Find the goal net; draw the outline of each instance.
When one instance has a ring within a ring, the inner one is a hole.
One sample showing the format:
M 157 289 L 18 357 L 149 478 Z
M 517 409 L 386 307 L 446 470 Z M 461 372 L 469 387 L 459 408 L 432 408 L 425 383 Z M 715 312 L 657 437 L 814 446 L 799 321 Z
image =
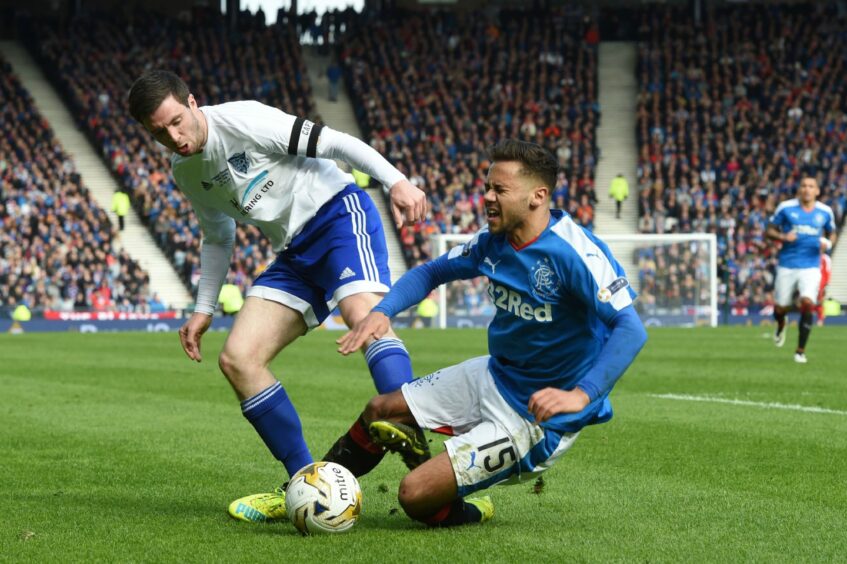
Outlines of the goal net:
M 717 244 L 715 234 L 695 234 L 655 235 L 645 234 L 601 236 L 625 271 L 632 287 L 639 295 L 634 305 L 645 324 L 655 326 L 716 326 L 718 322 Z M 487 278 L 481 277 L 471 280 L 457 281 L 439 288 L 439 304 L 438 327 L 486 327 L 496 311 L 487 293 Z M 463 244 L 471 238 L 472 234 L 435 234 L 432 238 L 434 256 L 439 256 L 457 245 Z

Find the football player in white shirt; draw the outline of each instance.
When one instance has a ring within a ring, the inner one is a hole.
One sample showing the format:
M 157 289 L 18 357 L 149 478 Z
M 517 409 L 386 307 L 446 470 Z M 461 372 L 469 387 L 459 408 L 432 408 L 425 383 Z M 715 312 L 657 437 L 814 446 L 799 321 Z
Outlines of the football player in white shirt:
M 267 366 L 285 346 L 321 323 L 336 306 L 348 327 L 364 318 L 390 286 L 384 231 L 372 201 L 331 159 L 341 159 L 390 187 L 391 207 L 397 227 L 425 219 L 426 196 L 371 147 L 361 140 L 255 101 L 244 101 L 199 107 L 185 82 L 172 72 L 157 70 L 144 73 L 133 85 L 128 97 L 130 113 L 163 145 L 172 151 L 173 179 L 191 203 L 202 229 L 201 272 L 194 313 L 179 331 L 182 346 L 189 359 L 201 362 L 201 337 L 210 326 L 219 292 L 228 270 L 235 237 L 236 220 L 257 226 L 270 241 L 279 256 L 255 281 L 219 355 L 219 365 L 240 400 L 243 413 L 290 475 L 313 461 L 303 438 L 300 420 L 287 394 Z M 410 360 L 402 342 L 391 332 L 363 347 L 378 392 L 394 391 L 413 378 Z M 231 516 L 247 521 L 265 521 L 285 518 L 284 491 L 279 488 L 271 493 L 253 495 L 234 501 L 228 508 Z

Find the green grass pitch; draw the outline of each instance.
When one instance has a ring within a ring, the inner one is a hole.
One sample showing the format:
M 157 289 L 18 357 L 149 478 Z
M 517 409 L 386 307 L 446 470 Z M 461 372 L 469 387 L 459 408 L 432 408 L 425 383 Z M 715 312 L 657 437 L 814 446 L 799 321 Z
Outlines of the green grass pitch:
M 608 424 L 587 428 L 571 451 L 547 473 L 540 493 L 530 484 L 490 489 L 497 510 L 494 520 L 483 526 L 431 531 L 404 517 L 394 494 L 405 469 L 395 455 L 362 480 L 365 510 L 351 534 L 301 538 L 289 523 L 256 526 L 229 520 L 224 510 L 231 499 L 277 486 L 286 477 L 241 415 L 234 396 L 217 369 L 216 356 L 225 336 L 219 332 L 206 335 L 203 364 L 193 364 L 182 355 L 176 334 L 46 334 L 0 335 L 0 562 L 126 561 L 141 562 L 512 562 L 847 561 L 847 327 L 814 328 L 806 366 L 793 363 L 794 328 L 784 349 L 774 349 L 767 328 L 651 329 L 648 345 L 612 394 L 616 415 Z M 284 352 L 272 366 L 298 407 L 313 455 L 321 456 L 338 435 L 347 429 L 373 392 L 363 358 L 340 358 L 332 341 L 341 333 L 316 331 Z M 484 331 L 466 330 L 403 332 L 418 376 L 486 351 Z M 433 437 L 433 450 L 440 451 L 440 438 Z

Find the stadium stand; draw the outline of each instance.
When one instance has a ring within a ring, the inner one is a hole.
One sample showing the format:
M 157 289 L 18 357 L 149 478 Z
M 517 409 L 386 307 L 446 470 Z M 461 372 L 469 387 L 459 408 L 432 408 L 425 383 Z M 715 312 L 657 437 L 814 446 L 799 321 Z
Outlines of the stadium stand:
M 377 19 L 360 18 L 341 42 L 338 53 L 365 138 L 409 176 L 410 180 L 427 192 L 432 210 L 428 223 L 401 230 L 401 241 L 410 267 L 432 257 L 429 238 L 432 233 L 471 233 L 484 224 L 483 184 L 487 166 L 484 149 L 496 140 L 510 136 L 535 141 L 557 154 L 563 169 L 554 197 L 557 206 L 568 209 L 589 228 L 593 220 L 594 172 L 597 155 L 595 133 L 600 114 L 596 96 L 596 28 L 586 21 L 579 10 L 543 12 L 501 10 L 484 14 L 390 12 Z
M 685 7 L 662 6 L 643 9 L 640 14 L 638 74 L 640 86 L 636 132 L 639 148 L 639 231 L 647 233 L 705 232 L 717 234 L 720 254 L 719 272 L 724 283 L 720 302 L 739 313 L 771 305 L 777 252 L 763 237 L 768 218 L 779 202 L 794 195 L 803 174 L 818 178 L 822 201 L 832 207 L 841 226 L 847 206 L 847 84 L 844 71 L 847 46 L 844 22 L 833 5 L 813 4 L 721 6 L 705 14 L 702 27 L 694 26 Z M 685 280 L 699 275 L 693 261 L 669 285 L 652 289 L 650 268 L 641 270 L 642 302 L 661 304 L 684 292 Z
M 79 310 L 141 312 L 150 310 L 149 276 L 115 244 L 115 232 L 105 211 L 97 206 L 82 183 L 73 163 L 33 104 L 30 95 L 17 78 L 9 64 L 0 57 L 0 210 L 0 290 L 1 308 L 9 310 L 22 303 L 37 314 L 46 310 L 69 311 Z
M 298 39 L 307 36 L 321 47 L 334 42 L 365 138 L 429 194 L 432 213 L 427 223 L 400 231 L 405 257 L 411 267 L 432 257 L 431 233 L 470 233 L 484 223 L 482 200 L 486 145 L 507 135 L 534 140 L 554 151 L 563 167 L 554 201 L 589 228 L 594 220 L 596 129 L 599 119 L 596 61 L 597 27 L 577 8 L 537 14 L 507 10 L 473 13 L 387 11 L 379 16 L 342 11 L 317 23 L 312 13 L 265 28 L 260 18 L 242 14 L 235 32 L 218 16 L 196 9 L 192 23 L 139 13 L 126 20 L 111 16 L 86 16 L 60 29 L 42 22 L 31 24 L 32 49 L 66 95 L 79 120 L 132 195 L 134 204 L 189 286 L 199 279 L 199 232 L 191 211 L 169 176 L 167 157 L 124 113 L 123 96 L 135 76 L 152 65 L 170 68 L 188 78 L 201 104 L 250 97 L 317 120 Z M 646 233 L 709 232 L 718 235 L 723 304 L 740 310 L 770 305 L 776 249 L 764 239 L 764 227 L 777 202 L 793 194 L 801 174 L 816 174 L 822 186 L 822 200 L 833 207 L 840 226 L 847 206 L 847 163 L 844 82 L 844 24 L 827 4 L 725 6 L 706 13 L 702 26 L 695 26 L 686 7 L 657 6 L 633 9 L 615 25 L 639 37 L 637 131 L 640 155 L 638 175 L 639 231 Z M 660 308 L 705 287 L 700 260 L 691 248 L 681 245 L 639 255 L 642 303 Z M 229 278 L 243 289 L 274 255 L 256 229 L 241 226 Z
M 28 46 L 60 89 L 80 122 L 131 196 L 133 204 L 186 283 L 194 292 L 199 276 L 200 231 L 192 210 L 171 179 L 168 153 L 152 141 L 125 111 L 125 96 L 134 79 L 150 66 L 172 70 L 186 78 L 200 105 L 243 99 L 256 99 L 294 114 L 313 117 L 313 104 L 296 32 L 288 23 L 267 27 L 256 16 L 241 13 L 236 31 L 228 30 L 224 17 L 202 10 L 195 10 L 192 23 L 148 13 L 136 13 L 128 19 L 104 14 L 84 16 L 63 27 L 43 21 L 30 22 L 36 41 Z M 275 255 L 266 239 L 252 226 L 239 225 L 228 280 L 244 289 Z

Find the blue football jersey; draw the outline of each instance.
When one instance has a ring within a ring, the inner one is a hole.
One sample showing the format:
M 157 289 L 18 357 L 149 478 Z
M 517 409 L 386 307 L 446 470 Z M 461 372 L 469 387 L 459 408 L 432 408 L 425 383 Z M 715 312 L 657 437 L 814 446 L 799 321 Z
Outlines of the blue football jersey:
M 489 368 L 502 395 L 516 411 L 531 420 L 527 407 L 530 397 L 535 391 L 545 387 L 572 389 L 594 364 L 610 333 L 607 325 L 621 309 L 631 305 L 635 296 L 622 268 L 605 244 L 558 209 L 553 211 L 550 225 L 536 240 L 520 249 L 513 248 L 504 235 L 493 235 L 484 228 L 469 242 L 450 251 L 447 262 L 454 278 L 469 278 L 484 274 L 489 280 L 488 293 L 497 310 L 488 330 L 488 346 L 491 357 Z M 588 424 L 603 422 L 612 417 L 607 391 L 578 414 L 558 414 L 543 426 L 572 433 Z
M 833 232 L 835 228 L 834 214 L 829 206 L 817 201 L 814 208 L 810 211 L 804 210 L 798 199 L 794 198 L 783 202 L 778 206 L 774 214 L 770 219 L 770 223 L 778 227 L 782 233 L 794 232 L 798 235 L 796 240 L 792 242 L 783 242 L 779 255 L 779 266 L 787 268 L 820 268 L 820 237 Z

